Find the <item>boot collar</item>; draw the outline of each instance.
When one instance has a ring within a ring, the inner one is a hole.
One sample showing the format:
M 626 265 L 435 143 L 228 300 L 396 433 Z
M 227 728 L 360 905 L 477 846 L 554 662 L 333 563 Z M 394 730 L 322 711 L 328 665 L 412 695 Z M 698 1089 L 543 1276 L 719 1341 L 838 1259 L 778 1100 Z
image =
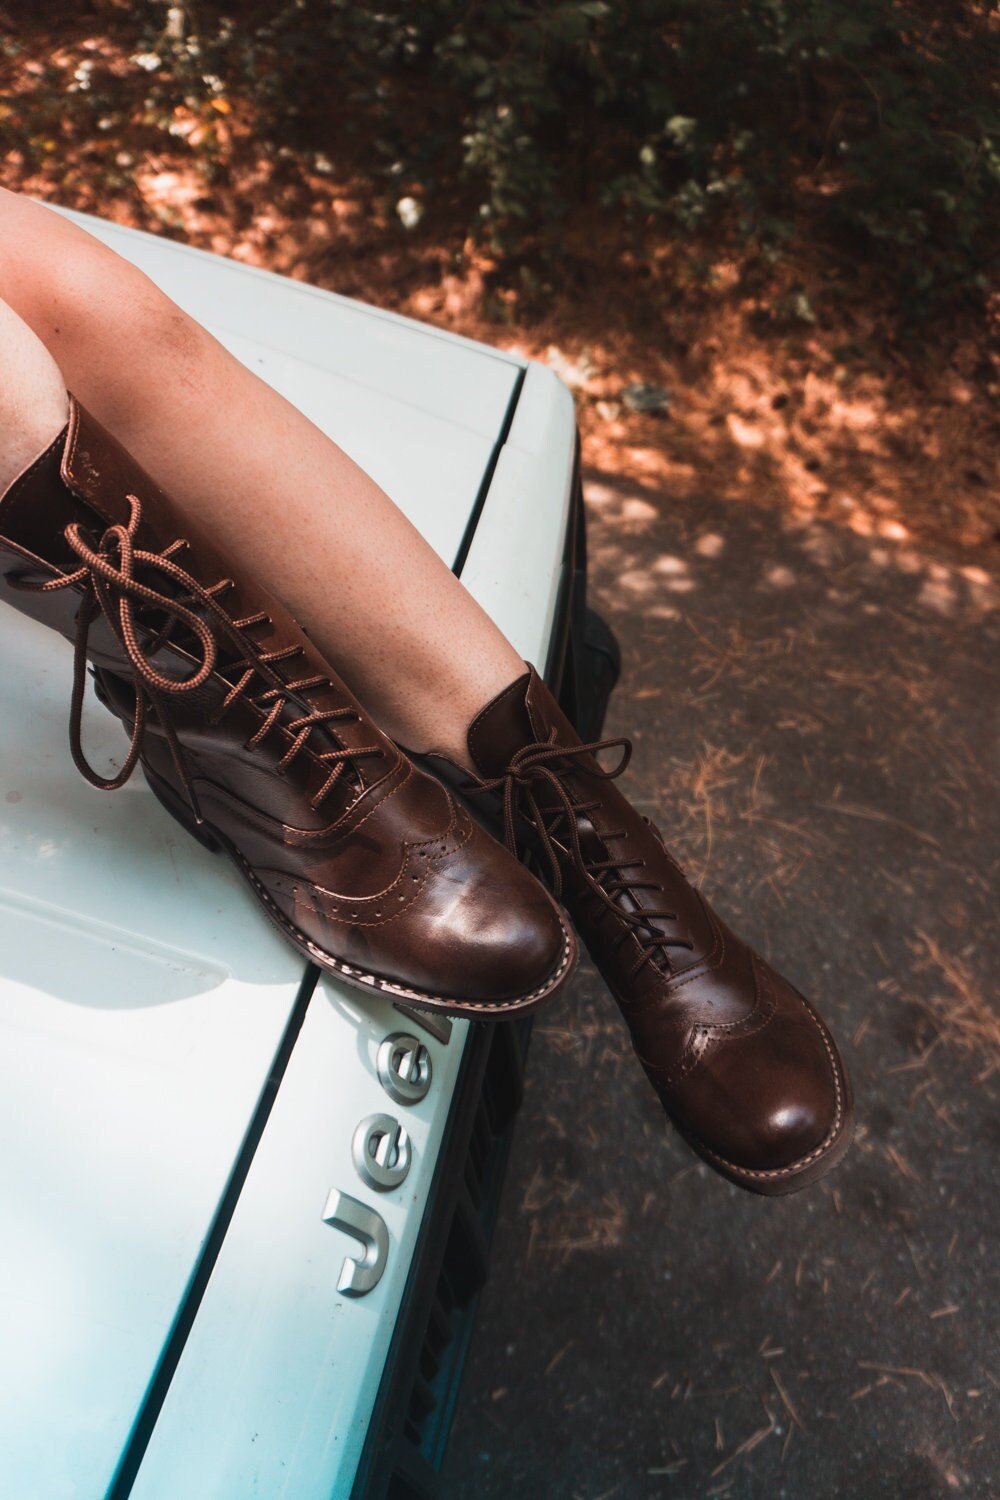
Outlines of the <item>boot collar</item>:
M 549 696 L 535 668 L 528 663 L 528 670 L 488 702 L 471 723 L 467 739 L 470 755 L 479 774 L 485 778 L 503 774 L 516 753 L 527 745 L 548 739 L 553 726 L 543 707 L 544 700 Z

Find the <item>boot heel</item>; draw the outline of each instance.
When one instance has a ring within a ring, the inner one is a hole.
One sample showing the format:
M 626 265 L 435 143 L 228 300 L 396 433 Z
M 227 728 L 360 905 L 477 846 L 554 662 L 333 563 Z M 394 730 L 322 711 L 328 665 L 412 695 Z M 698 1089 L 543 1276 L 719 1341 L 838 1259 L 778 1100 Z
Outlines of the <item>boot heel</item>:
M 207 825 L 198 823 L 189 805 L 176 795 L 172 788 L 144 765 L 143 773 L 148 785 L 156 798 L 165 809 L 178 822 L 204 847 L 211 852 L 218 853 L 224 852 L 221 844 L 208 829 Z

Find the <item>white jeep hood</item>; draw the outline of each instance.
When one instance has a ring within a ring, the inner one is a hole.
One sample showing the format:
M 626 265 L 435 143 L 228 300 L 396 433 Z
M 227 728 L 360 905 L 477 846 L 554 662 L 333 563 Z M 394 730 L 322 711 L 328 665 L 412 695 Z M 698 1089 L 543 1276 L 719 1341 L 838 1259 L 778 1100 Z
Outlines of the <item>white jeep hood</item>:
M 93 790 L 74 770 L 67 743 L 72 651 L 61 639 L 0 604 L 0 1475 L 3 1500 L 93 1500 L 108 1490 L 182 1304 L 300 992 L 306 965 L 272 929 L 227 860 L 206 853 L 158 806 L 139 775 L 113 796 Z M 297 1050 L 137 1482 L 139 1494 L 169 1500 L 263 1493 L 284 1495 L 284 1476 L 300 1475 L 288 1494 L 331 1493 L 331 1476 L 354 1472 L 463 1046 L 464 1022 L 434 1055 L 439 1089 L 411 1117 L 417 1163 L 404 1195 L 385 1207 L 397 1262 L 376 1294 L 321 1328 L 349 1241 L 321 1223 L 323 1197 L 337 1170 L 350 1175 L 350 1128 L 381 1096 L 369 1054 L 378 1036 L 404 1022 L 389 1008 L 325 982 L 311 1003 Z M 262 377 L 277 387 L 375 476 L 449 562 L 455 558 L 525 367 L 515 360 L 340 298 L 91 219 L 80 221 L 142 267 Z M 549 375 L 528 371 L 539 395 L 517 419 L 498 463 L 465 578 L 526 655 L 544 650 L 554 610 L 572 429 L 571 404 Z M 254 1445 L 256 1412 L 274 1413 L 273 1364 L 286 1359 L 288 1390 L 317 1407 L 312 1428 L 297 1404 L 286 1410 L 288 1451 Z M 87 752 L 98 767 L 122 759 L 124 733 L 96 704 L 87 712 Z M 293 1181 L 313 1119 L 321 1136 L 313 1183 Z M 273 1253 L 266 1291 L 250 1312 L 257 1254 Z M 343 1353 L 382 1340 L 360 1375 Z M 273 1271 L 301 1252 L 303 1269 L 277 1288 Z M 560 491 L 546 511 L 538 486 Z
M 75 772 L 67 745 L 72 650 L 53 634 L 0 605 L 0 1139 L 0 1490 L 10 1500 L 99 1495 L 109 1483 L 234 1164 L 303 978 L 305 964 L 270 928 L 228 861 L 205 854 L 155 803 L 140 775 L 114 796 L 95 791 Z M 449 562 L 457 550 L 519 372 L 515 362 L 323 293 L 124 231 L 82 221 L 142 266 L 239 356 L 341 442 L 399 501 Z M 99 766 L 121 756 L 125 741 L 118 725 L 97 707 L 88 716 L 88 752 Z

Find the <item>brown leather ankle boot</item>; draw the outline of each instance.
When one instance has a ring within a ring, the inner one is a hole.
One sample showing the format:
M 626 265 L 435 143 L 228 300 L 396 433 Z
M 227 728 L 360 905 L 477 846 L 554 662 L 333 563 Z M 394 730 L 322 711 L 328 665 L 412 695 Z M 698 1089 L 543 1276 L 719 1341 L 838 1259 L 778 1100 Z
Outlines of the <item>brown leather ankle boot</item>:
M 362 989 L 473 1019 L 496 1019 L 529 1009 L 558 989 L 571 971 L 573 939 L 548 892 L 462 810 L 438 781 L 421 773 L 376 727 L 287 612 L 177 509 L 110 436 L 72 400 L 69 426 L 0 499 L 0 598 L 76 642 L 70 733 L 73 760 L 90 783 L 107 790 L 120 787 L 139 762 L 155 794 L 201 841 L 230 855 L 274 923 L 306 957 Z M 104 779 L 87 762 L 79 735 L 88 661 L 94 665 L 99 695 L 128 728 L 131 745 L 118 775 Z
M 724 1176 L 755 1192 L 772 1195 L 788 1193 L 818 1179 L 844 1155 L 854 1131 L 850 1084 L 834 1041 L 819 1015 L 795 988 L 729 930 L 688 881 L 654 829 L 611 783 L 626 765 L 631 748 L 624 739 L 584 745 L 533 668 L 484 707 L 468 730 L 468 748 L 479 775 L 473 780 L 439 756 L 426 758 L 467 794 L 492 805 L 511 849 L 534 858 L 550 879 L 621 1009 L 640 1060 L 667 1113 L 695 1151 Z M 592 752 L 613 746 L 623 750 L 618 766 L 604 770 Z

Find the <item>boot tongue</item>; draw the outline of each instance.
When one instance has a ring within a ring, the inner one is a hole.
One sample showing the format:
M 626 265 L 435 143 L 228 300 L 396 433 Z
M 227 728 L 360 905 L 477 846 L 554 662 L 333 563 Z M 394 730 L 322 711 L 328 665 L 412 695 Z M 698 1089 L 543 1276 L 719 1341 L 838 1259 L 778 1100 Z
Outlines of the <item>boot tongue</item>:
M 504 772 L 517 752 L 526 746 L 547 738 L 549 727 L 541 714 L 537 703 L 541 682 L 534 668 L 529 666 L 529 670 L 503 690 L 482 709 L 473 721 L 468 733 L 469 750 L 478 772 L 485 777 L 499 776 Z

